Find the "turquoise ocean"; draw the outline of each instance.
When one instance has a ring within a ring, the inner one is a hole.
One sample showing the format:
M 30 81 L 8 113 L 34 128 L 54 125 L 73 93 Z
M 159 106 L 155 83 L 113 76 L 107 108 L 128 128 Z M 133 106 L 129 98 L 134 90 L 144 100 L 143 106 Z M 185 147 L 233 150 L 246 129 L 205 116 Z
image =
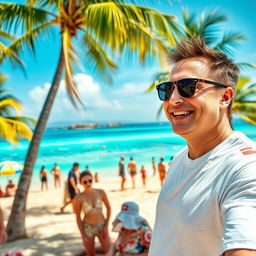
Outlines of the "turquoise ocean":
M 169 123 L 134 123 L 124 124 L 119 127 L 105 127 L 93 129 L 75 130 L 70 130 L 63 128 L 48 128 L 45 132 L 41 142 L 38 156 L 34 170 L 31 186 L 34 189 L 39 188 L 39 173 L 42 165 L 44 165 L 49 173 L 55 162 L 60 166 L 62 173 L 62 177 L 65 179 L 74 162 L 80 163 L 80 171 L 84 170 L 87 164 L 93 173 L 98 172 L 100 179 L 108 179 L 117 176 L 118 168 L 118 163 L 121 156 L 125 156 L 127 164 L 131 156 L 137 162 L 139 169 L 143 163 L 147 169 L 148 175 L 152 174 L 151 160 L 154 156 L 157 163 L 160 157 L 164 157 L 166 162 L 169 162 L 170 158 L 180 149 L 185 145 L 185 140 L 174 134 Z M 3 141 L 0 142 L 0 161 L 13 160 L 23 165 L 29 144 L 27 140 L 22 140 L 18 145 L 12 145 Z M 256 126 L 251 125 L 237 118 L 233 123 L 234 129 L 243 132 L 252 140 L 256 141 Z M 4 186 L 8 179 L 13 179 L 14 182 L 18 182 L 19 174 L 6 177 L 0 175 L 0 185 Z M 50 179 L 49 186 L 53 186 L 52 175 L 48 174 Z

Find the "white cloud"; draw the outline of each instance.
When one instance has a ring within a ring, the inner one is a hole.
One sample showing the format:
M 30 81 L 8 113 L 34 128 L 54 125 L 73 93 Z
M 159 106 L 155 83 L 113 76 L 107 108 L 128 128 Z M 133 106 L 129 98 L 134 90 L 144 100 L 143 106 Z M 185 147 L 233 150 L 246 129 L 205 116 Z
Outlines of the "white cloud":
M 122 86 L 118 88 L 112 87 L 101 87 L 91 76 L 84 74 L 77 74 L 75 77 L 80 98 L 84 104 L 86 109 L 84 110 L 78 102 L 79 112 L 72 105 L 67 94 L 64 81 L 61 81 L 59 90 L 52 109 L 49 122 L 53 122 L 68 121 L 72 122 L 93 121 L 137 121 L 141 122 L 146 121 L 155 121 L 156 112 L 159 106 L 159 103 L 153 93 L 144 95 L 144 92 L 148 86 L 147 84 L 139 83 L 126 83 Z M 41 86 L 37 86 L 28 92 L 30 100 L 29 105 L 26 104 L 26 112 L 30 115 L 38 118 L 50 86 L 49 82 Z

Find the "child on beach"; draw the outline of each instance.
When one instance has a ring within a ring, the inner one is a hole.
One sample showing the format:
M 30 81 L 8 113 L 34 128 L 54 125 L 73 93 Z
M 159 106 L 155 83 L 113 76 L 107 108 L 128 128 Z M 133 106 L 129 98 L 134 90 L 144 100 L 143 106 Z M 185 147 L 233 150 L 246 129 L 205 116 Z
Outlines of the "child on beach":
M 146 219 L 139 215 L 139 207 L 137 203 L 132 201 L 130 202 L 126 202 L 122 204 L 120 213 L 116 217 L 113 223 L 113 231 L 119 233 L 117 240 L 106 255 L 107 256 L 116 256 L 127 255 L 131 256 L 133 255 L 140 256 L 144 256 L 148 255 L 148 252 L 151 240 L 152 232 L 150 227 Z
M 146 170 L 143 164 L 141 167 L 141 172 L 140 170 L 142 180 L 143 186 L 145 189 L 146 183 Z

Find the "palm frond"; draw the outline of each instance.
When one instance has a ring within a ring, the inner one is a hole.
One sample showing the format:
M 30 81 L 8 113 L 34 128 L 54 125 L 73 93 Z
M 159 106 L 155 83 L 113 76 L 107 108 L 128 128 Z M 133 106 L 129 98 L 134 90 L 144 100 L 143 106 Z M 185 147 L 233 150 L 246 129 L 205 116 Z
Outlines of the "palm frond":
M 12 118 L 10 119 L 15 120 L 21 122 L 25 124 L 29 127 L 34 127 L 36 125 L 37 121 L 36 119 L 31 117 L 25 116 L 11 116 L 8 118 Z
M 16 31 L 21 27 L 24 31 L 28 31 L 33 29 L 45 23 L 51 17 L 57 17 L 53 13 L 45 11 L 45 10 L 38 8 L 36 8 L 30 5 L 23 5 L 15 3 L 0 3 L 0 27 L 6 28 L 9 32 L 12 28 L 15 32 Z
M 248 77 L 241 76 L 238 81 L 237 85 L 236 86 L 236 92 L 238 93 L 241 89 L 246 87 L 247 85 L 247 84 L 252 80 Z
M 216 41 L 219 36 L 219 31 L 218 24 L 219 24 L 227 20 L 227 18 L 225 15 L 221 14 L 219 9 L 216 9 L 207 14 L 203 12 L 200 18 L 199 25 L 200 23 L 198 32 L 200 36 L 205 39 L 207 44 L 210 45 Z
M 242 102 L 246 102 L 244 101 L 248 100 L 248 98 L 254 96 L 252 95 L 256 96 L 256 90 L 251 88 L 245 88 L 244 90 L 240 90 L 237 94 L 236 92 L 235 100 L 242 103 Z
M 22 68 L 24 67 L 24 63 L 22 61 L 18 56 L 10 47 L 6 46 L 0 42 L 0 65 L 7 57 L 12 61 L 13 65 L 14 63 L 18 63 Z
M 22 106 L 21 103 L 13 99 L 9 98 L 5 99 L 0 101 L 0 115 L 2 115 L 2 111 L 3 111 L 7 108 L 11 108 L 17 111 L 18 112 L 20 111 Z
M 190 14 L 187 7 L 182 9 L 182 14 L 184 26 L 184 29 L 186 37 L 191 37 L 192 35 L 196 35 L 198 30 L 197 27 L 197 23 L 195 14 Z
M 1 88 L 4 84 L 7 78 L 7 75 L 0 73 L 0 86 Z
M 89 65 L 95 67 L 94 69 L 104 80 L 110 84 L 112 83 L 111 72 L 112 70 L 117 68 L 117 67 L 107 53 L 95 39 L 88 33 L 84 30 L 83 32 L 82 45 L 86 50 L 87 48 L 86 55 L 86 59 Z
M 76 100 L 78 100 L 83 106 L 83 104 L 79 97 L 76 84 L 73 78 L 74 76 L 74 71 L 73 64 L 77 59 L 73 44 L 72 43 L 72 38 L 68 30 L 65 30 L 62 35 L 63 48 L 65 67 L 65 80 L 66 88 L 68 95 L 69 98 L 72 104 L 76 109 L 77 107 Z
M 155 89 L 156 85 L 162 82 L 167 81 L 168 81 L 169 73 L 167 70 L 166 72 L 162 72 L 158 73 L 155 75 L 153 80 L 154 82 L 146 89 L 145 93 L 147 93 Z
M 14 39 L 15 37 L 9 33 L 0 29 L 0 41 L 4 42 L 5 41 L 9 42 L 9 41 Z
M 256 105 L 255 101 L 252 101 L 248 102 L 234 102 L 232 111 L 235 113 L 236 112 L 241 113 L 245 114 L 243 113 L 252 114 L 256 114 Z
M 146 53 L 151 51 L 151 55 L 155 55 L 155 50 L 144 43 L 151 37 L 152 39 L 158 47 L 165 48 L 163 40 L 158 39 L 156 35 L 156 30 L 158 35 L 172 46 L 176 42 L 176 38 L 173 35 L 173 30 L 175 26 L 173 16 L 163 15 L 152 9 L 125 4 L 121 5 L 117 5 L 112 2 L 106 2 L 104 3 L 94 4 L 89 6 L 86 10 L 85 15 L 86 26 L 89 28 L 90 32 L 94 34 L 97 41 L 99 40 L 110 47 L 114 51 L 122 52 L 125 45 L 129 45 L 130 50 L 134 49 L 134 40 L 140 40 L 143 44 L 137 42 L 137 46 L 140 46 L 139 54 L 141 59 L 145 59 Z M 140 32 L 135 33 L 139 28 Z
M 28 126 L 22 122 L 11 119 L 13 118 L 0 117 L 0 136 L 4 139 L 12 143 L 16 143 L 18 142 L 20 138 L 25 138 L 29 140 L 31 140 L 32 136 L 32 132 Z
M 244 69 L 252 68 L 255 69 L 256 68 L 256 64 L 247 63 L 243 62 L 239 62 L 241 63 L 236 63 L 236 64 L 241 70 Z
M 219 41 L 217 45 L 215 45 L 214 49 L 218 51 L 221 51 L 227 54 L 228 55 L 233 55 L 233 49 L 238 45 L 238 41 L 244 40 L 247 38 L 240 33 L 234 32 L 227 32 L 229 33 L 225 33 L 222 38 L 221 41 Z
M 244 114 L 244 115 L 239 113 L 238 115 L 240 118 L 253 125 L 256 125 L 256 115 L 254 114 Z

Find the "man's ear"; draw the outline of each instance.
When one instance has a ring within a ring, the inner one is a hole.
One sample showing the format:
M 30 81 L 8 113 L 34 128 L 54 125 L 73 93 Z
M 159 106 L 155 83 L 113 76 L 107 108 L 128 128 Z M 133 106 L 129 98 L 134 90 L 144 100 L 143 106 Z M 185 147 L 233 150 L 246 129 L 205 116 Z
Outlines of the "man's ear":
M 229 87 L 227 87 L 222 94 L 220 101 L 220 105 L 221 109 L 226 109 L 228 107 L 232 100 L 234 96 L 234 92 L 233 88 Z

